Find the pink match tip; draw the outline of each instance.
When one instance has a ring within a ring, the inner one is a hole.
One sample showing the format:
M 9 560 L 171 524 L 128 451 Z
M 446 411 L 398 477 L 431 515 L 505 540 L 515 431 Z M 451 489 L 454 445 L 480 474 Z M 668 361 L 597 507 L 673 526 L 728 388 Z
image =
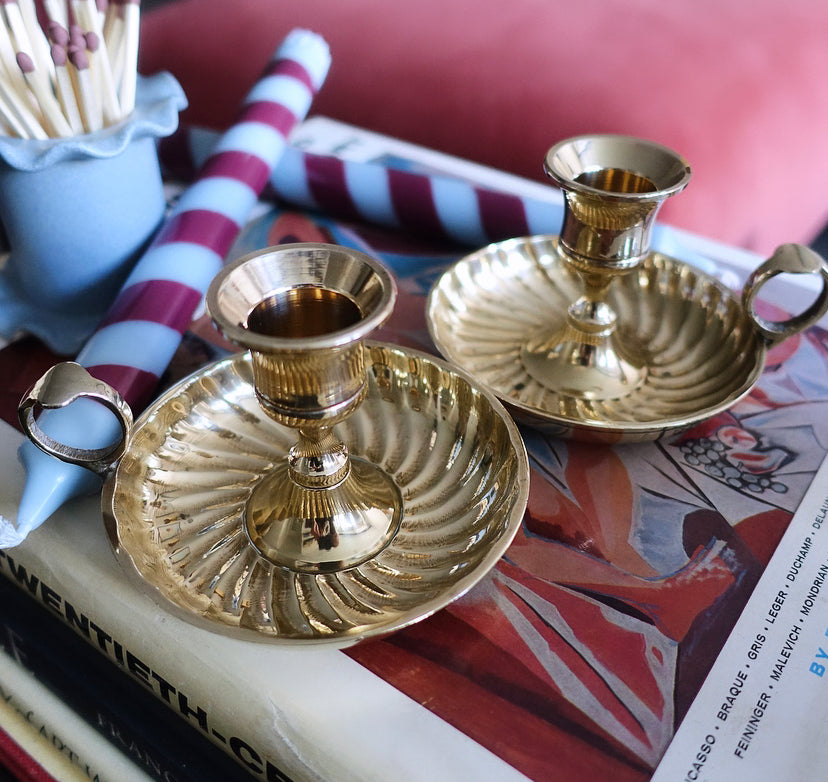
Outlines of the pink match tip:
M 55 65 L 59 67 L 65 66 L 67 61 L 67 53 L 65 47 L 55 42 L 50 48 L 51 57 Z
M 100 40 L 97 34 L 92 31 L 90 31 L 84 34 L 86 45 L 89 51 L 93 53 L 97 51 L 100 45 Z
M 83 31 L 79 25 L 75 24 L 71 24 L 69 30 L 69 41 L 70 45 L 78 48 L 85 49 L 86 47 L 86 40 Z
M 89 66 L 89 60 L 84 50 L 74 46 L 70 46 L 68 53 L 69 59 L 73 66 L 80 70 L 86 70 Z
M 55 20 L 51 20 L 48 25 L 48 33 L 53 42 L 62 46 L 65 47 L 70 43 L 70 36 L 68 30 Z
M 33 61 L 29 55 L 24 52 L 17 52 L 16 57 L 19 68 L 25 73 L 32 73 L 35 69 Z

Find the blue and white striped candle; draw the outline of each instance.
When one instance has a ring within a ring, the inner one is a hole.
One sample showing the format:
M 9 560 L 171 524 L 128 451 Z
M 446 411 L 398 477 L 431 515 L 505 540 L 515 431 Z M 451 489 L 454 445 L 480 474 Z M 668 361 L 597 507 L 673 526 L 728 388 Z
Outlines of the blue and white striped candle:
M 271 175 L 268 193 L 294 206 L 323 212 L 334 218 L 367 222 L 417 235 L 477 248 L 491 242 L 518 236 L 559 232 L 563 217 L 563 200 L 550 197 L 549 201 L 490 189 L 455 177 L 402 170 L 378 163 L 350 160 L 329 155 L 314 154 L 288 146 Z M 186 180 L 203 159 L 210 154 L 218 138 L 215 132 L 207 129 L 182 126 L 176 133 L 160 141 L 160 156 L 164 167 Z
M 457 177 L 404 170 L 380 163 L 351 160 L 331 155 L 313 154 L 288 145 L 271 175 L 267 194 L 295 207 L 323 212 L 331 218 L 373 224 L 400 230 L 414 236 L 452 242 L 474 249 L 505 239 L 530 235 L 559 234 L 564 216 L 563 196 L 557 197 L 551 185 L 548 199 L 491 189 Z M 218 138 L 216 131 L 183 125 L 175 134 L 160 140 L 160 154 L 163 166 L 186 182 L 196 166 L 209 155 Z M 668 225 L 656 224 L 652 236 L 652 247 L 659 251 L 685 260 L 712 274 L 718 274 L 715 264 L 685 243 L 680 232 Z
M 306 115 L 331 63 L 326 41 L 307 30 L 293 30 L 277 50 L 264 73 L 243 102 L 237 121 L 220 139 L 123 286 L 105 318 L 76 359 L 95 377 L 108 383 L 124 397 L 136 413 L 149 401 L 206 291 L 284 151 L 288 132 Z M 70 498 L 93 491 L 99 480 L 85 469 L 57 461 L 27 442 L 21 448 L 21 457 L 27 469 L 27 479 L 18 514 L 16 535 L 21 539 Z M 43 412 L 38 423 L 51 438 L 81 448 L 100 447 L 116 439 L 120 427 L 112 415 L 94 402 L 80 400 L 64 409 Z

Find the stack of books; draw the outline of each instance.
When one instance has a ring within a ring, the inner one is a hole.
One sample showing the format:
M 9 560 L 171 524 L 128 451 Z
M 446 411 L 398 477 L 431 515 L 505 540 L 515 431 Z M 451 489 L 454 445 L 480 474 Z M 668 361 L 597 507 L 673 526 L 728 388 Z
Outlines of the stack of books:
M 0 552 L 2 635 L 0 728 L 9 732 L 15 714 L 59 756 L 81 779 L 427 780 L 605 780 L 730 779 L 732 762 L 753 779 L 770 779 L 767 752 L 785 759 L 767 726 L 795 718 L 780 688 L 815 697 L 824 681 L 817 668 L 826 621 L 819 568 L 828 558 L 820 535 L 828 476 L 819 470 L 828 446 L 828 341 L 821 325 L 772 354 L 762 380 L 747 400 L 700 427 L 664 442 L 608 447 L 562 442 L 527 428 L 523 432 L 532 464 L 532 490 L 524 526 L 506 556 L 470 594 L 410 629 L 345 650 L 255 643 L 205 631 L 172 616 L 127 580 L 114 559 L 103 529 L 98 496 L 70 502 L 17 547 Z M 414 237 L 350 219 L 264 202 L 232 252 L 238 254 L 286 239 L 345 243 L 381 257 L 397 274 L 401 293 L 396 315 L 378 338 L 432 351 L 424 321 L 424 297 L 438 274 L 467 250 L 455 242 Z M 317 117 L 296 130 L 292 142 L 303 149 L 445 174 L 561 206 L 558 192 Z M 761 259 L 678 230 L 661 234 L 673 255 L 696 259 L 736 285 Z M 15 453 L 23 437 L 10 423 L 0 423 L 0 515 L 13 519 L 25 476 Z M 170 383 L 223 353 L 202 317 L 184 340 L 164 382 Z M 0 352 L 4 377 L 16 372 L 13 390 L 26 385 L 13 345 Z M 817 740 L 808 752 L 791 740 L 806 770 L 823 761 Z M 803 292 L 794 286 L 779 290 L 781 307 Z M 23 374 L 49 361 L 43 354 L 26 362 Z

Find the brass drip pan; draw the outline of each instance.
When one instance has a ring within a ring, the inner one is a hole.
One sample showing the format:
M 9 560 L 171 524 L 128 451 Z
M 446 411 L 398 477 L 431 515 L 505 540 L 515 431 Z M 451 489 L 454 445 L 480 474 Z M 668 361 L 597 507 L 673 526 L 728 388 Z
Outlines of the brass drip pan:
M 344 646 L 408 626 L 452 602 L 483 577 L 505 551 L 520 525 L 528 494 L 528 461 L 517 428 L 499 402 L 464 374 L 440 360 L 409 350 L 366 342 L 367 385 L 362 405 L 334 430 L 356 458 L 376 465 L 392 478 L 403 500 L 402 524 L 387 546 L 365 563 L 330 573 L 299 572 L 268 562 L 249 543 L 242 516 L 251 491 L 285 459 L 296 433 L 267 416 L 256 396 L 250 354 L 240 354 L 208 366 L 165 393 L 136 422 L 124 454 L 105 485 L 103 503 L 106 528 L 119 560 L 145 590 L 187 620 L 238 637 L 280 643 L 333 643 Z
M 639 383 L 631 384 L 628 392 L 605 396 L 563 391 L 544 376 L 542 356 L 531 348 L 564 329 L 569 305 L 581 295 L 581 280 L 559 253 L 557 236 L 533 236 L 496 243 L 465 257 L 444 273 L 430 293 L 427 308 L 428 326 L 436 346 L 449 361 L 463 368 L 504 401 L 519 419 L 558 436 L 610 443 L 649 440 L 689 427 L 730 407 L 749 392 L 763 371 L 767 347 L 814 323 L 828 307 L 826 266 L 818 256 L 797 245 L 784 245 L 752 276 L 741 303 L 728 288 L 709 275 L 666 255 L 651 251 L 634 270 L 613 280 L 606 299 L 618 318 L 614 334 L 626 360 L 645 369 Z M 823 288 L 818 300 L 801 316 L 780 324 L 757 319 L 751 308 L 758 288 L 772 276 L 784 272 L 822 274 Z

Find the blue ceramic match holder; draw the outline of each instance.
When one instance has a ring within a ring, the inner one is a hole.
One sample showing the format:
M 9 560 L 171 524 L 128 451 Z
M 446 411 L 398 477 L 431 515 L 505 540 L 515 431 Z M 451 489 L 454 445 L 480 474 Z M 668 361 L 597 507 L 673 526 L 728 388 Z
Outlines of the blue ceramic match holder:
M 139 78 L 134 112 L 117 124 L 94 133 L 41 141 L 0 136 L 0 215 L 10 250 L 0 271 L 0 336 L 10 339 L 24 333 L 36 335 L 58 354 L 71 355 L 78 351 L 112 303 L 132 267 L 144 251 L 162 221 L 166 207 L 156 139 L 172 134 L 178 126 L 178 113 L 187 106 L 184 92 L 171 73 Z

